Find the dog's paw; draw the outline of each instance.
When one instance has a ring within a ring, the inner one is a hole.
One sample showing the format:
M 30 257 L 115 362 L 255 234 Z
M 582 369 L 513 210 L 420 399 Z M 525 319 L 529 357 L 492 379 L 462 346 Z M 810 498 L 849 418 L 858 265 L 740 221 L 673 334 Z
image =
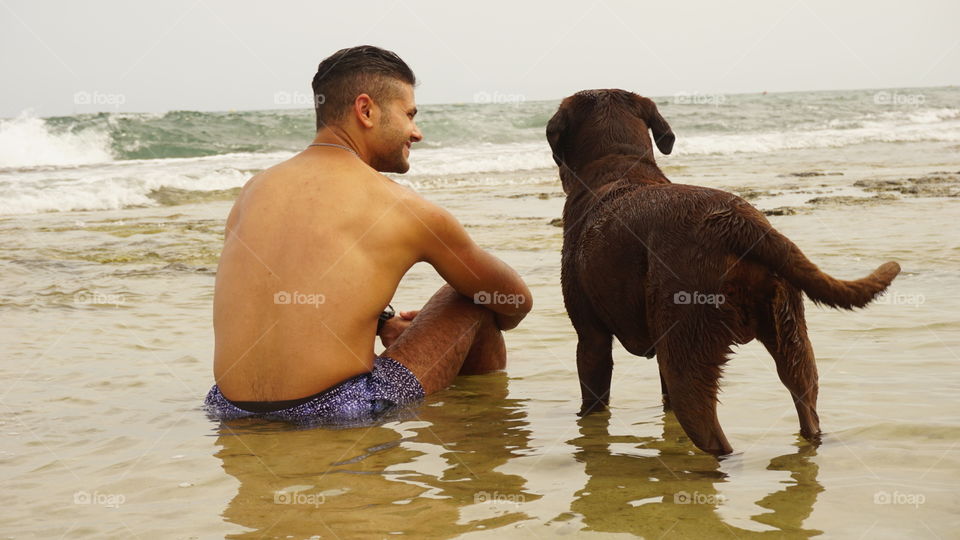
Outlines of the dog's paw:
M 578 412 L 578 416 L 582 417 L 591 414 L 595 412 L 603 411 L 607 410 L 607 405 L 605 402 L 597 400 L 598 401 L 591 401 L 582 403 L 580 411 Z

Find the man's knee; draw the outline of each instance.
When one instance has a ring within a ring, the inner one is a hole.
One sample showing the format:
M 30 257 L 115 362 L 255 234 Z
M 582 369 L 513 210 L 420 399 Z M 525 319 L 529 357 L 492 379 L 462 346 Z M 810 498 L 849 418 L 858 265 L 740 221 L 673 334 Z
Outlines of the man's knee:
M 459 312 L 464 312 L 476 315 L 481 318 L 482 322 L 490 321 L 495 324 L 495 317 L 494 313 L 483 305 L 477 303 L 472 299 L 461 294 L 448 284 L 443 284 L 428 302 L 428 305 L 435 304 L 447 308 L 454 308 Z
M 445 304 L 453 303 L 456 304 L 474 304 L 468 298 L 461 294 L 448 284 L 445 284 L 440 287 L 430 300 L 433 301 L 439 301 Z

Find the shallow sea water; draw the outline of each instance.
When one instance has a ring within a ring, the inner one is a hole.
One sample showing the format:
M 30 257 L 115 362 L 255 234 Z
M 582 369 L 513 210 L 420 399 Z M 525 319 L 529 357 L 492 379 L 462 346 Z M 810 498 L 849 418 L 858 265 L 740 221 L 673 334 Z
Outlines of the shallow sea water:
M 553 170 L 514 172 L 459 187 L 423 187 L 422 194 L 452 210 L 478 242 L 520 270 L 534 293 L 536 309 L 518 329 L 507 334 L 509 360 L 506 372 L 462 378 L 400 420 L 366 428 L 292 430 L 278 423 L 211 423 L 198 407 L 212 380 L 212 287 L 228 200 L 164 207 L 0 217 L 3 343 L 0 443 L 0 533 L 5 537 L 218 538 L 386 538 L 400 533 L 415 538 L 751 538 L 761 536 L 780 538 L 960 538 L 960 405 L 960 296 L 959 197 L 912 195 L 878 198 L 852 184 L 865 178 L 901 180 L 945 171 L 960 172 L 955 145 L 916 158 L 929 144 L 867 144 L 832 154 L 824 149 L 767 155 L 661 157 L 659 161 L 673 181 L 747 192 L 761 209 L 792 206 L 798 213 L 769 218 L 824 270 L 840 279 L 862 277 L 887 259 L 904 267 L 889 296 L 863 310 L 844 313 L 807 304 L 807 319 L 820 370 L 819 412 L 825 435 L 817 447 L 799 437 L 795 410 L 765 350 L 755 342 L 739 348 L 726 367 L 719 418 L 737 453 L 719 461 L 694 449 L 672 414 L 661 410 L 656 363 L 616 349 L 611 411 L 579 419 L 574 335 L 562 305 L 559 283 L 561 229 L 550 224 L 564 202 Z M 431 268 L 420 264 L 403 280 L 394 307 L 419 307 L 441 283 Z M 843 195 L 860 198 L 807 205 L 808 199 Z M 797 171 L 820 171 L 821 176 L 782 176 Z

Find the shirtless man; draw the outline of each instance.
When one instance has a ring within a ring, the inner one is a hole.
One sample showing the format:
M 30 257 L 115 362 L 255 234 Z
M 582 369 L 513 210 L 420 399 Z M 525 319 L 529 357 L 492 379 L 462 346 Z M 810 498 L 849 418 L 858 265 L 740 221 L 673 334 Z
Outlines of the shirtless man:
M 339 51 L 322 62 L 313 81 L 318 129 L 313 143 L 295 156 L 254 176 L 244 186 L 227 219 L 224 245 L 216 278 L 214 302 L 215 357 L 214 372 L 216 383 L 207 396 L 205 408 L 214 418 L 226 419 L 258 415 L 297 421 L 363 421 L 447 387 L 458 374 L 477 374 L 505 368 L 505 348 L 501 331 L 515 328 L 533 306 L 530 291 L 514 269 L 477 246 L 450 213 L 380 173 L 406 173 L 411 144 L 423 138 L 415 123 L 414 74 L 396 54 L 369 45 Z M 447 282 L 420 311 L 409 311 L 378 324 L 405 273 L 420 260 L 430 263 Z M 379 357 L 373 352 L 377 333 L 386 349 Z

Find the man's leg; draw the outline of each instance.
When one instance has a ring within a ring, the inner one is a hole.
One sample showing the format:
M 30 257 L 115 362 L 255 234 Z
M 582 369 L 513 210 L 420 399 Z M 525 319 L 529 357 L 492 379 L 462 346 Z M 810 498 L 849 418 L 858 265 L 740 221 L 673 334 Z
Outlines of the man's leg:
M 409 369 L 421 383 L 427 395 L 447 387 L 458 374 L 477 374 L 503 369 L 506 363 L 505 344 L 492 312 L 462 296 L 448 285 L 444 285 L 431 298 L 409 326 L 383 354 L 399 362 Z

